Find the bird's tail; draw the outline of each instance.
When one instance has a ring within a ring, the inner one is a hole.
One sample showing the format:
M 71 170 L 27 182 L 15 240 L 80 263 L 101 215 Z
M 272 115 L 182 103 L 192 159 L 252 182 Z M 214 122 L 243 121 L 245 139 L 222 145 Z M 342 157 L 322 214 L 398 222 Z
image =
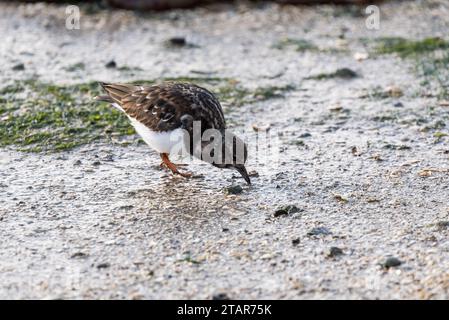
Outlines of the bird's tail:
M 107 94 L 106 96 L 98 96 L 101 101 L 112 101 L 120 103 L 123 98 L 128 95 L 136 89 L 135 85 L 128 84 L 112 83 L 107 83 L 101 82 L 99 83 Z
M 97 101 L 102 101 L 106 102 L 113 103 L 115 102 L 113 98 L 110 95 L 108 89 L 107 91 L 107 86 L 110 84 L 103 82 L 99 82 L 99 83 L 104 90 L 105 90 L 107 94 L 105 95 L 100 95 L 93 98 Z
M 97 101 L 102 101 L 112 103 L 114 103 L 113 99 L 109 96 L 105 95 L 100 95 L 93 98 Z
M 102 101 L 110 103 L 116 108 L 120 110 L 120 111 L 124 111 L 120 104 L 121 104 L 121 98 L 129 93 L 132 86 L 128 85 L 116 84 L 111 84 L 102 82 L 98 82 L 105 91 L 106 91 L 106 95 L 100 95 L 93 98 L 97 101 Z

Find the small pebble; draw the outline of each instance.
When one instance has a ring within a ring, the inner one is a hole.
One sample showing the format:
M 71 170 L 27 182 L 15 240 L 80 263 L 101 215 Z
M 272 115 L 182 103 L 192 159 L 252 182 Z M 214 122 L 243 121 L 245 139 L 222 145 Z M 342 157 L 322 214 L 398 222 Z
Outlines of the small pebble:
M 23 63 L 20 63 L 15 65 L 12 67 L 13 72 L 14 71 L 21 71 L 25 70 L 25 65 Z
M 219 293 L 217 294 L 216 294 L 212 296 L 212 300 L 230 300 L 230 299 L 226 293 Z
M 116 68 L 117 66 L 116 62 L 113 60 L 109 61 L 109 62 L 105 64 L 105 67 L 109 69 Z
M 383 265 L 383 267 L 388 269 L 388 268 L 400 266 L 403 263 L 397 258 L 393 257 L 389 257 L 382 265 Z
M 273 215 L 274 217 L 278 217 L 286 215 L 288 215 L 288 212 L 287 211 L 283 209 L 279 209 L 278 211 L 277 209 Z
M 300 244 L 300 238 L 297 238 L 292 240 L 292 245 L 294 246 L 298 246 L 296 245 Z
M 74 253 L 71 257 L 72 259 L 77 258 L 84 258 L 88 256 L 86 253 L 81 252 L 78 252 Z
M 224 193 L 230 195 L 230 194 L 234 195 L 241 194 L 243 192 L 243 188 L 239 185 L 234 185 L 236 186 L 230 186 L 226 188 L 225 187 Z
M 403 96 L 403 92 L 402 89 L 396 86 L 392 85 L 393 86 L 388 86 L 385 88 L 385 92 L 391 97 L 395 98 L 399 98 L 399 97 Z
M 253 177 L 259 177 L 259 173 L 257 171 L 253 170 L 249 172 L 248 171 L 248 176 Z
M 401 103 L 403 102 L 398 102 L 400 101 L 396 102 L 392 105 L 395 106 L 393 107 L 400 108 L 405 106 Z
M 356 52 L 353 57 L 354 57 L 355 60 L 360 61 L 368 59 L 369 55 L 368 53 L 364 52 Z
M 449 101 L 447 100 L 443 100 L 439 102 L 439 105 L 443 107 L 448 107 L 449 105 Z
M 307 233 L 308 237 L 309 236 L 326 235 L 329 235 L 333 233 L 331 231 L 324 227 L 316 227 Z
M 280 208 L 275 211 L 273 215 L 274 217 L 278 217 L 295 213 L 302 211 L 294 205 L 288 205 L 284 207 L 282 207 Z
M 337 70 L 336 69 L 335 76 L 340 78 L 349 79 L 353 78 L 358 77 L 358 74 L 354 71 L 352 69 L 346 68 L 342 68 Z
M 173 37 L 168 40 L 169 44 L 174 45 L 172 46 L 177 46 L 181 47 L 186 45 L 187 43 L 185 38 L 183 37 Z
M 343 110 L 343 108 L 340 103 L 336 103 L 334 104 L 330 106 L 329 106 L 328 110 L 329 108 L 329 111 L 334 112 L 339 112 Z
M 102 158 L 103 161 L 112 162 L 114 161 L 114 158 L 112 154 L 109 154 L 103 157 Z
M 109 268 L 110 266 L 110 264 L 108 263 L 100 263 L 102 264 L 98 264 L 97 267 L 98 269 L 102 269 Z
M 348 198 L 342 195 L 338 194 L 334 194 L 334 198 L 340 202 L 347 203 L 349 201 Z
M 440 221 L 436 223 L 437 228 L 440 230 L 444 230 L 449 228 L 449 221 Z
M 332 258 L 339 256 L 344 254 L 342 249 L 341 249 L 337 247 L 330 247 L 327 253 L 326 254 L 327 257 Z
M 260 126 L 256 124 L 253 124 L 252 127 L 255 132 L 266 132 L 270 130 L 271 125 L 269 124 Z

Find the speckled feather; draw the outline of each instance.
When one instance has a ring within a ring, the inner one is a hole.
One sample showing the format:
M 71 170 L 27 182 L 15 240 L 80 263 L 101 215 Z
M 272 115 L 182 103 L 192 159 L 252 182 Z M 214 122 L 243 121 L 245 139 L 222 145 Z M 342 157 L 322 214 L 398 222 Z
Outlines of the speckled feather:
M 190 131 L 192 125 L 192 121 L 201 121 L 201 127 L 202 131 L 212 128 L 219 129 L 225 129 L 226 125 L 221 105 L 215 96 L 206 89 L 193 84 L 186 83 L 167 82 L 150 86 L 144 86 L 125 84 L 112 84 L 102 83 L 103 87 L 108 94 L 108 97 L 100 97 L 100 99 L 119 104 L 127 115 L 135 119 L 146 126 L 153 131 L 160 132 L 170 131 L 180 127 Z

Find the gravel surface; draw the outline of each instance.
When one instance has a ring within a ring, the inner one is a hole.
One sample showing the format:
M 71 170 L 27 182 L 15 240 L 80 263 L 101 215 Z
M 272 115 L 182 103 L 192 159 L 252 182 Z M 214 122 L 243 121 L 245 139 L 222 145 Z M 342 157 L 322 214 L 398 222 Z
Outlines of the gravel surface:
M 103 140 L 59 153 L 22 153 L 13 146 L 0 148 L 0 298 L 77 299 L 174 299 L 178 298 L 209 299 L 222 295 L 233 299 L 449 299 L 449 147 L 444 133 L 449 122 L 449 106 L 430 89 L 425 88 L 415 70 L 417 59 L 402 58 L 394 54 L 374 55 L 363 39 L 398 36 L 413 40 L 448 35 L 449 9 L 445 1 L 410 1 L 381 5 L 381 29 L 368 30 L 360 10 L 330 6 L 298 7 L 267 4 L 230 6 L 224 5 L 162 13 L 137 14 L 126 11 L 98 11 L 81 14 L 81 30 L 65 30 L 65 7 L 46 4 L 0 4 L 2 86 L 32 77 L 49 83 L 68 84 L 99 80 L 116 82 L 170 77 L 208 75 L 235 79 L 249 88 L 291 85 L 295 88 L 278 97 L 233 108 L 225 105 L 226 114 L 236 131 L 245 131 L 250 142 L 257 135 L 251 126 L 270 127 L 270 133 L 283 133 L 272 143 L 280 152 L 257 161 L 250 150 L 248 169 L 258 171 L 250 188 L 236 174 L 196 163 L 188 166 L 197 176 L 191 179 L 174 177 L 159 168 L 159 156 L 132 136 L 130 145 Z M 304 39 L 318 48 L 299 49 L 305 42 L 286 43 L 285 39 Z M 242 192 L 230 195 L 225 189 L 240 184 Z M 313 80 L 313 76 L 333 73 L 330 79 Z M 82 70 L 69 67 L 83 62 Z M 334 73 L 348 67 L 350 72 Z

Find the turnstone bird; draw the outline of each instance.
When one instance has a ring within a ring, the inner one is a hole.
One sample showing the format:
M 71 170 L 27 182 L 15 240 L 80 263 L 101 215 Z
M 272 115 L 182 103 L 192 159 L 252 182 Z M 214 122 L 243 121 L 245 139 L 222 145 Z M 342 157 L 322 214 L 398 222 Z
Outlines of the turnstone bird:
M 124 84 L 100 83 L 107 95 L 97 96 L 96 100 L 108 102 L 126 114 L 137 132 L 149 146 L 160 154 L 162 161 L 161 166 L 164 165 L 174 173 L 188 178 L 190 173 L 180 172 L 175 164 L 170 161 L 169 156 L 174 148 L 179 148 L 179 140 L 173 139 L 174 136 L 182 136 L 182 144 L 190 154 L 219 168 L 235 168 L 250 185 L 250 179 L 244 164 L 247 158 L 247 148 L 245 143 L 226 128 L 226 124 L 222 108 L 217 98 L 206 89 L 190 83 L 166 82 L 161 84 L 146 86 Z

